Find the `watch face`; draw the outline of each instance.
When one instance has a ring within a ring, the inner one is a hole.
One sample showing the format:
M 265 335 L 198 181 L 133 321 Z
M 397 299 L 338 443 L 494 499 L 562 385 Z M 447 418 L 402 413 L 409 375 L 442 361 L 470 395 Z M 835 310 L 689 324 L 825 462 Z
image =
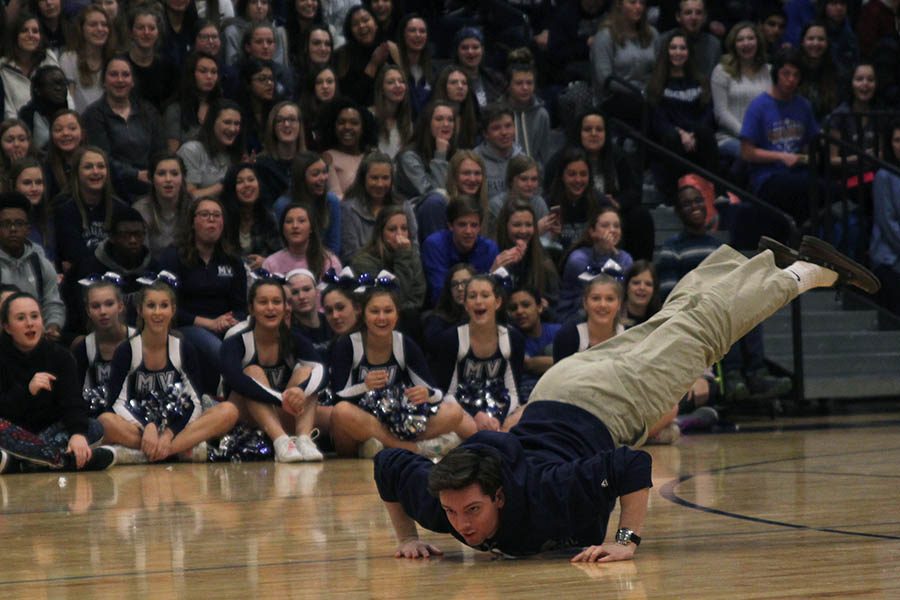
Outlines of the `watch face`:
M 631 540 L 632 534 L 633 536 L 633 531 L 628 529 L 622 528 L 617 531 L 616 536 L 616 542 L 623 544 L 628 544 Z

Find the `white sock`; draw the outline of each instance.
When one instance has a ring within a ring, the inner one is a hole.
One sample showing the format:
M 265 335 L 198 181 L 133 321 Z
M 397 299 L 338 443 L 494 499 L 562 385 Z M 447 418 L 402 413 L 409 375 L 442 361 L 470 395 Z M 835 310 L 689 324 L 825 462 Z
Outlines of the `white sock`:
M 797 261 L 792 264 L 783 270 L 796 279 L 800 294 L 819 287 L 832 287 L 837 281 L 837 273 L 819 265 L 803 261 Z

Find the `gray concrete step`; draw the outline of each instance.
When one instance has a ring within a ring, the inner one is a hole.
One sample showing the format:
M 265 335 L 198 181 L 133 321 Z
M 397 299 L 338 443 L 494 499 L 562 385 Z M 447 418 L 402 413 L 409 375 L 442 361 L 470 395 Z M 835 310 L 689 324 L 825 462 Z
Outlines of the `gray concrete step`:
M 900 399 L 900 375 L 888 375 L 883 373 L 875 376 L 869 375 L 843 376 L 806 376 L 805 381 L 805 397 L 810 400 L 827 399 L 847 399 L 889 397 Z
M 814 331 L 806 330 L 803 337 L 803 352 L 815 355 L 826 354 L 854 353 L 859 356 L 875 353 L 896 353 L 898 357 L 897 369 L 900 373 L 900 332 L 862 331 L 847 331 L 837 335 L 832 331 Z M 790 332 L 775 334 L 766 331 L 765 336 L 766 352 L 771 355 L 782 354 L 791 354 L 793 346 L 793 340 Z
M 837 337 L 846 332 L 863 331 L 876 331 L 878 324 L 877 313 L 873 311 L 856 311 L 822 310 L 810 309 L 804 305 L 802 315 L 802 328 L 804 332 L 814 333 L 833 332 Z M 790 334 L 792 325 L 789 309 L 779 312 L 765 321 L 764 328 L 766 335 L 773 334 Z
M 863 354 L 855 353 L 826 353 L 820 354 L 808 352 L 804 348 L 804 367 L 807 377 L 842 377 L 862 375 L 874 375 L 883 374 L 891 376 L 900 376 L 900 354 L 893 352 L 872 352 Z M 774 354 L 767 351 L 767 359 L 793 372 L 793 358 L 791 354 Z M 896 391 L 900 394 L 900 388 Z

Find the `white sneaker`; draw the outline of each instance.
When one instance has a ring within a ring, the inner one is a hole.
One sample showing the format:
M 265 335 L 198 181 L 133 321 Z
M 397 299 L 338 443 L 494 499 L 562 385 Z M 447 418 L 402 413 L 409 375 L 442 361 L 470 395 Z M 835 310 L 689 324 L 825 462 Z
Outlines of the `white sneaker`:
M 299 462 L 304 460 L 302 455 L 298 449 L 293 438 L 283 435 L 273 442 L 275 453 L 275 459 L 277 462 L 288 463 Z
M 206 442 L 201 442 L 189 451 L 184 452 L 179 455 L 179 460 L 183 462 L 204 463 L 208 461 L 208 446 Z
M 302 456 L 304 461 L 312 462 L 323 461 L 324 456 L 318 448 L 310 435 L 299 435 L 294 438 L 296 446 Z
M 148 460 L 145 454 L 139 449 L 135 449 L 120 445 L 112 445 L 107 447 L 112 450 L 115 455 L 115 463 L 119 465 L 124 465 L 147 464 Z
M 373 458 L 379 452 L 384 449 L 384 445 L 380 441 L 373 437 L 368 439 L 359 446 L 358 453 L 359 458 Z
M 433 460 L 441 458 L 448 452 L 460 444 L 462 440 L 459 437 L 455 432 L 450 432 L 436 437 L 417 442 L 418 453 L 425 457 Z
M 681 436 L 681 432 L 677 423 L 673 421 L 655 435 L 647 440 L 647 445 L 673 445 Z

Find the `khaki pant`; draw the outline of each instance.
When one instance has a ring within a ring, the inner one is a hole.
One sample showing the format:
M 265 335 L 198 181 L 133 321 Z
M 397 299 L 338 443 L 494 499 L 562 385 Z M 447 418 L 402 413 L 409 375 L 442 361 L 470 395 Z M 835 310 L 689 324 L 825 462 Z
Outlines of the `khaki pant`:
M 730 247 L 721 246 L 679 282 L 660 311 L 646 322 L 586 351 L 574 354 L 555 365 L 541 377 L 531 394 L 529 404 L 550 400 L 573 404 L 593 414 L 605 424 L 617 444 L 639 446 L 645 442 L 649 428 L 674 407 L 705 369 L 720 359 L 736 341 L 798 295 L 798 285 L 794 277 L 775 266 L 771 252 L 766 251 L 749 260 Z

